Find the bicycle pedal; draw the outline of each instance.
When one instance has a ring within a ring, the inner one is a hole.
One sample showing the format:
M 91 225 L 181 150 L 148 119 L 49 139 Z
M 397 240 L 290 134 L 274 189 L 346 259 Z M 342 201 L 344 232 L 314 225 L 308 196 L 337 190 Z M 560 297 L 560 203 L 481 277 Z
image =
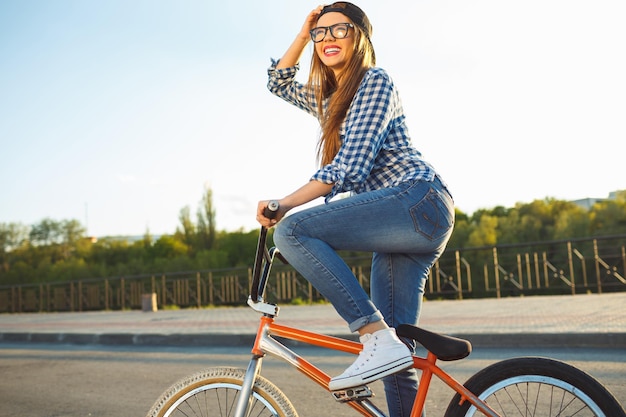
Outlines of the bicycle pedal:
M 360 386 L 356 387 L 343 390 L 333 391 L 332 394 L 337 402 L 347 402 L 357 400 L 364 398 L 369 398 L 374 395 L 372 391 L 366 386 Z

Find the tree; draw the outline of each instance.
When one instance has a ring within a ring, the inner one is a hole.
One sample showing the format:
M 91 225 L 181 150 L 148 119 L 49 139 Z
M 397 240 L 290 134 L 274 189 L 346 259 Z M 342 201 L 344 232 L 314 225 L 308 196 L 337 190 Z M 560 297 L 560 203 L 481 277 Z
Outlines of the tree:
M 608 200 L 597 203 L 592 207 L 590 214 L 590 231 L 592 235 L 608 235 L 626 233 L 626 199 L 618 199 L 614 200 Z
M 198 237 L 200 248 L 205 249 L 212 249 L 215 243 L 216 235 L 216 225 L 215 218 L 216 212 L 213 206 L 212 191 L 209 187 L 206 187 L 200 206 L 197 211 L 198 225 Z
M 477 228 L 470 233 L 468 239 L 468 244 L 471 246 L 495 246 L 497 243 L 497 234 L 498 218 L 494 216 L 483 214 L 481 217 Z
M 10 264 L 11 252 L 28 242 L 28 227 L 25 226 L 19 223 L 8 223 L 10 224 L 0 223 L 0 272 L 8 272 L 10 269 Z
M 575 205 L 572 206 L 558 213 L 555 223 L 555 233 L 553 238 L 557 240 L 590 236 L 589 235 L 590 218 L 585 209 Z
M 186 206 L 181 209 L 179 216 L 179 220 L 181 224 L 182 228 L 182 241 L 187 247 L 192 249 L 194 245 L 196 238 L 196 227 L 192 221 L 190 215 L 190 210 L 189 206 Z
M 171 236 L 163 235 L 156 241 L 152 248 L 153 254 L 153 259 L 162 258 L 173 258 L 177 257 L 182 256 L 188 253 L 188 247 L 183 243 L 175 239 Z
M 32 226 L 29 237 L 32 245 L 49 245 L 53 243 L 58 243 L 62 233 L 61 223 L 46 217 L 40 222 Z
M 59 233 L 62 243 L 69 245 L 75 245 L 79 240 L 85 238 L 86 230 L 78 220 L 72 219 L 74 220 L 64 220 L 60 222 L 59 227 Z
M 258 239 L 258 231 L 252 231 L 250 232 L 240 232 L 224 233 L 220 234 L 218 241 L 215 248 L 218 251 L 222 251 L 227 253 L 229 266 L 233 267 L 250 265 L 255 255 L 256 246 Z
M 28 227 L 18 223 L 0 223 L 0 253 L 6 253 L 23 245 L 28 241 L 29 231 Z
M 63 258 L 68 260 L 71 251 L 76 249 L 78 242 L 85 237 L 86 229 L 76 220 L 65 220 L 59 223 L 59 236 L 61 240 L 61 244 L 63 253 Z
M 464 246 L 468 240 L 469 235 L 473 229 L 473 226 L 470 220 L 466 214 L 455 208 L 455 222 L 453 231 L 450 239 L 448 243 L 447 247 L 451 249 L 457 249 Z

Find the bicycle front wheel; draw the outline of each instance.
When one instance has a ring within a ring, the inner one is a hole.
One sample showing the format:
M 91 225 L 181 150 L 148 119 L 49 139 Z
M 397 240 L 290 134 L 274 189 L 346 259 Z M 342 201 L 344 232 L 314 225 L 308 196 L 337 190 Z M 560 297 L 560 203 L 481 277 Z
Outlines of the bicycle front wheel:
M 147 417 L 179 417 L 186 416 L 209 417 L 226 417 L 231 415 L 237 403 L 245 373 L 243 369 L 219 367 L 206 370 L 181 379 L 164 392 L 149 411 Z M 266 379 L 259 375 L 256 380 L 252 395 L 253 398 L 248 415 L 262 417 L 297 417 L 297 413 L 288 399 L 276 386 Z
M 551 359 L 530 357 L 509 359 L 493 364 L 474 375 L 464 384 L 467 388 L 485 402 L 502 417 L 532 417 L 536 416 L 546 417 L 567 416 L 588 417 L 626 417 L 624 410 L 611 393 L 595 379 L 586 373 L 570 365 Z M 445 417 L 459 417 L 482 416 L 484 415 L 467 401 L 460 405 L 460 395 L 456 394 L 449 405 Z

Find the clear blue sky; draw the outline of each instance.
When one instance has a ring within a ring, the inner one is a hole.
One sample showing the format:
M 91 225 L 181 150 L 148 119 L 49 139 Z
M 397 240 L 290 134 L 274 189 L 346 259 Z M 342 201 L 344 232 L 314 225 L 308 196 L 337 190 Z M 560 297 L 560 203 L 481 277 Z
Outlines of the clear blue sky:
M 293 39 L 308 12 L 319 3 L 289 0 L 223 2 L 179 0 L 2 0 L 0 6 L 0 223 L 34 224 L 47 217 L 57 220 L 76 219 L 84 223 L 92 236 L 174 233 L 181 207 L 196 209 L 206 186 L 212 187 L 219 230 L 254 229 L 256 200 L 280 197 L 306 182 L 315 168 L 314 152 L 319 130 L 314 119 L 272 96 L 265 88 L 269 57 L 279 57 Z M 572 199 L 607 196 L 610 191 L 626 188 L 626 3 L 622 0 L 576 1 L 569 0 L 479 1 L 364 0 L 357 2 L 371 18 L 378 64 L 389 71 L 399 87 L 415 146 L 434 164 L 451 186 L 458 208 L 465 212 L 545 198 Z M 311 49 L 303 56 L 302 80 L 306 75 Z

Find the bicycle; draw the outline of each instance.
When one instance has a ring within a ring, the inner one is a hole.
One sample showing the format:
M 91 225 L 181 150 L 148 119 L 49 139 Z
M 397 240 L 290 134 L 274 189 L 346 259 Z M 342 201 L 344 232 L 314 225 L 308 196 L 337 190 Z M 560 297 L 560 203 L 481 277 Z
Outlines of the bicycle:
M 519 416 L 569 416 L 626 417 L 624 409 L 607 389 L 590 375 L 566 363 L 544 357 L 522 357 L 503 360 L 481 370 L 462 384 L 436 365 L 437 360 L 454 361 L 467 357 L 472 349 L 470 341 L 437 333 L 411 325 L 400 325 L 396 330 L 399 336 L 413 339 L 427 350 L 425 357 L 413 355 L 413 367 L 421 371 L 420 384 L 415 398 L 411 417 L 421 416 L 432 377 L 436 376 L 455 392 L 445 413 L 445 417 L 478 416 L 500 417 Z M 362 345 L 357 342 L 282 325 L 275 322 L 279 312 L 279 307 L 264 300 L 266 287 L 273 262 L 277 257 L 286 263 L 276 248 L 267 248 L 267 229 L 262 227 L 259 234 L 250 295 L 247 304 L 256 311 L 262 314 L 252 350 L 252 357 L 246 369 L 227 367 L 210 368 L 179 380 L 164 392 L 149 411 L 148 417 L 217 416 L 247 417 L 252 416 L 298 417 L 297 413 L 289 400 L 279 388 L 260 374 L 262 360 L 268 354 L 281 359 L 327 390 L 330 376 L 287 347 L 275 337 L 329 349 L 359 355 Z M 386 417 L 384 413 L 371 402 L 373 393 L 367 385 L 331 392 L 335 400 L 347 404 L 366 417 Z M 279 206 L 270 204 L 270 209 L 277 210 Z

